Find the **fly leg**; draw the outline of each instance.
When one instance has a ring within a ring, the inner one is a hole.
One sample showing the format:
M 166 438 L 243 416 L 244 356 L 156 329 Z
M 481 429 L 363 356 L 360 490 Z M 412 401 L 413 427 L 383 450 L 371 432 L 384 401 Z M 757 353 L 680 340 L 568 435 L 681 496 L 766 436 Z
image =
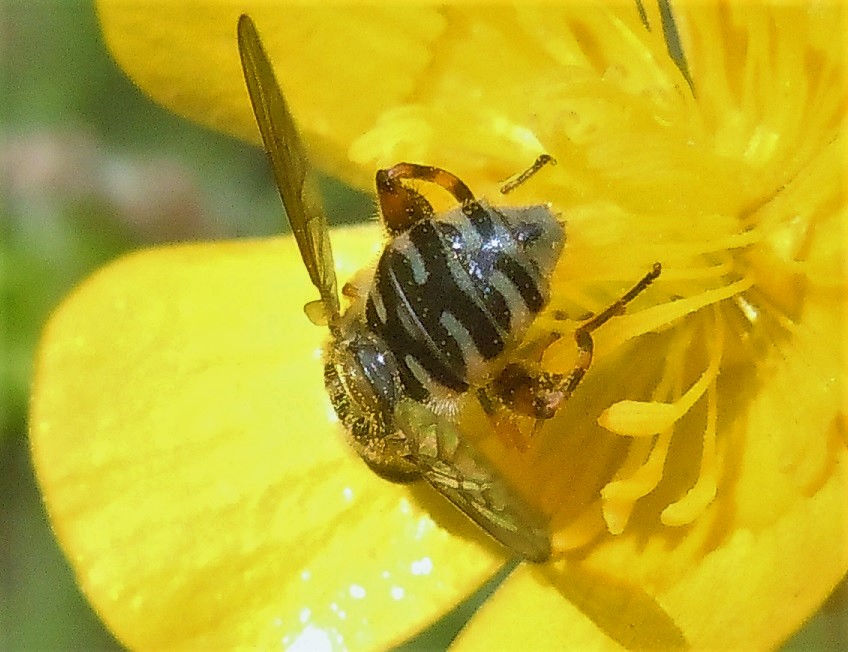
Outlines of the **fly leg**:
M 378 170 L 376 174 L 376 185 L 383 223 L 390 235 L 395 236 L 405 231 L 418 221 L 432 217 L 434 213 L 432 205 L 419 191 L 404 183 L 405 180 L 419 180 L 429 182 L 444 188 L 462 205 L 476 202 L 474 195 L 465 183 L 453 174 L 441 168 L 411 163 L 398 163 L 390 168 Z
M 578 327 L 574 333 L 578 354 L 574 367 L 567 375 L 542 371 L 537 361 L 509 363 L 485 391 L 490 404 L 502 406 L 519 415 L 535 419 L 537 428 L 543 421 L 553 417 L 565 401 L 569 399 L 584 377 L 592 362 L 594 346 L 592 333 L 612 318 L 623 313 L 627 304 L 647 288 L 661 274 L 661 264 L 655 263 L 652 269 L 635 285 L 611 305 Z
M 383 223 L 390 235 L 395 236 L 405 231 L 418 221 L 432 217 L 434 213 L 432 205 L 419 191 L 404 182 L 416 180 L 434 184 L 442 188 L 452 195 L 460 205 L 472 211 L 477 201 L 469 187 L 454 174 L 438 167 L 405 162 L 401 162 L 387 169 L 380 169 L 376 174 L 376 186 Z M 506 194 L 523 184 L 547 164 L 555 165 L 555 160 L 550 155 L 544 154 L 539 156 L 531 166 L 502 185 L 499 192 Z

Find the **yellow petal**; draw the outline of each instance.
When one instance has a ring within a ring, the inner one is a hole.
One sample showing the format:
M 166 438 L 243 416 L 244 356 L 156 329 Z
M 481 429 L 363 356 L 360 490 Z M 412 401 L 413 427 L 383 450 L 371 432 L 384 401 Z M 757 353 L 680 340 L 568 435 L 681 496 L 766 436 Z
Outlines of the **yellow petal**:
M 641 166 L 656 152 L 655 129 L 644 131 L 642 148 L 622 157 L 615 141 L 584 116 L 612 103 L 614 117 L 628 125 L 633 116 L 622 108 L 622 97 L 609 92 L 597 99 L 598 80 L 609 74 L 624 88 L 627 97 L 648 92 L 661 95 L 669 113 L 681 103 L 676 84 L 686 84 L 666 54 L 661 29 L 644 30 L 636 8 L 629 5 L 559 6 L 548 3 L 491 3 L 483 11 L 478 3 L 435 4 L 427 3 L 332 3 L 331 7 L 308 3 L 226 2 L 170 3 L 166 10 L 156 3 L 98 0 L 97 9 L 107 46 L 120 66 L 140 88 L 166 107 L 199 123 L 259 143 L 238 63 L 234 26 L 240 12 L 252 15 L 316 164 L 364 188 L 371 188 L 374 169 L 407 159 L 459 170 L 472 187 L 508 177 L 564 138 L 569 142 L 561 152 L 562 172 L 547 186 L 537 187 L 539 197 L 583 197 L 607 190 L 611 180 L 586 171 L 587 160 L 573 148 L 588 141 L 609 141 L 603 158 L 618 161 L 614 182 L 627 185 L 625 192 L 644 196 L 644 186 L 633 188 L 623 171 L 635 156 Z M 706 195 L 704 189 L 683 174 L 678 163 L 674 199 Z M 689 155 L 691 143 L 675 141 L 675 154 Z M 568 110 L 562 108 L 563 92 L 568 99 Z
M 324 643 L 361 649 L 383 648 L 419 630 L 480 584 L 503 560 L 490 544 L 426 491 L 389 484 L 377 478 L 348 448 L 323 390 L 319 349 L 326 332 L 309 324 L 300 307 L 315 297 L 291 238 L 283 240 L 163 248 L 132 255 L 105 268 L 79 287 L 50 320 L 38 355 L 32 404 L 31 433 L 34 464 L 54 528 L 91 603 L 121 641 L 132 648 L 271 646 Z M 380 235 L 370 226 L 335 233 L 342 273 L 364 265 Z
M 830 461 L 841 469 L 809 498 L 797 502 L 770 525 L 762 529 L 740 528 L 718 549 L 710 553 L 657 599 L 686 633 L 688 642 L 695 648 L 739 649 L 756 640 L 765 647 L 777 646 L 804 623 L 842 579 L 848 560 L 848 516 L 846 512 L 846 490 L 848 486 L 848 455 L 844 449 Z M 739 613 L 730 626 L 728 617 L 705 607 L 704 601 L 721 601 L 722 611 Z
M 445 21 L 436 9 L 384 3 L 322 6 L 311 3 L 290 3 L 283 6 L 261 2 L 174 2 L 167 5 L 106 0 L 96 6 L 106 42 L 116 61 L 140 87 L 171 110 L 216 129 L 256 143 L 260 141 L 242 77 L 236 42 L 236 21 L 241 13 L 251 14 L 275 66 L 276 73 L 309 144 L 311 155 L 326 168 L 339 170 L 337 151 L 346 151 L 349 143 L 372 127 L 380 110 L 404 102 L 430 62 L 428 44 L 439 36 Z M 373 171 L 359 171 L 355 180 L 365 187 L 371 183 Z M 342 169 L 350 180 L 351 167 Z
M 458 638 L 453 650 L 523 649 L 540 650 L 553 648 L 571 650 L 680 649 L 686 644 L 682 632 L 654 601 L 637 587 L 618 586 L 609 576 L 588 577 L 552 568 L 525 567 L 517 569 L 475 615 Z M 510 622 L 510 627 L 504 627 L 503 622 Z

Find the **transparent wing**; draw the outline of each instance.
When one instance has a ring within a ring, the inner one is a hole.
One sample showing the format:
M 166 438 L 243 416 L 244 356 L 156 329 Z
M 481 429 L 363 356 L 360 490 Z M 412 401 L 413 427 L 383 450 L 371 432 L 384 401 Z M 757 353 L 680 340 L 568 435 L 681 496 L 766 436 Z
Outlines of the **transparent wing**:
M 410 443 L 412 454 L 426 480 L 494 538 L 531 561 L 543 562 L 551 558 L 551 541 L 549 529 L 549 518 L 531 506 L 500 477 L 495 468 L 465 441 L 455 424 L 436 414 L 424 405 L 408 400 L 400 403 L 396 410 L 396 421 Z
M 238 22 L 238 45 L 244 76 L 259 129 L 273 169 L 273 174 L 304 262 L 313 283 L 319 291 L 326 319 L 332 325 L 339 312 L 337 284 L 327 221 L 316 185 L 310 171 L 304 147 L 289 109 L 281 91 L 252 19 L 246 15 L 241 15 Z

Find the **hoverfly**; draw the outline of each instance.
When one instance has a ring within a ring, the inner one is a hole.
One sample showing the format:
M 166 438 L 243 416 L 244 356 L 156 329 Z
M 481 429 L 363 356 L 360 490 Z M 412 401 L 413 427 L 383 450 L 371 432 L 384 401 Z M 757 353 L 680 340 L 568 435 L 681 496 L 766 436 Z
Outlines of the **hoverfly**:
M 327 223 L 298 131 L 251 18 L 243 14 L 238 21 L 238 46 L 248 92 L 277 185 L 306 269 L 321 298 L 304 308 L 313 322 L 327 325 L 331 336 L 325 352 L 324 381 L 335 411 L 350 434 L 353 447 L 374 472 L 395 483 L 425 479 L 498 541 L 534 562 L 551 558 L 550 518 L 526 503 L 464 436 L 452 416 L 451 402 L 475 391 L 485 410 L 509 410 L 538 419 L 549 419 L 576 388 L 592 360 L 592 331 L 615 315 L 661 273 L 659 264 L 614 304 L 579 327 L 574 335 L 580 352 L 576 368 L 568 375 L 544 372 L 512 359 L 526 332 L 550 298 L 549 278 L 564 248 L 565 231 L 550 206 L 496 207 L 476 198 L 464 182 L 445 169 L 403 162 L 375 174 L 382 219 L 389 237 L 365 292 L 355 292 L 351 306 L 342 314 Z M 408 181 L 430 182 L 447 190 L 457 200 L 457 207 L 440 215 Z M 505 194 L 540 170 L 552 158 L 544 156 L 500 190 Z

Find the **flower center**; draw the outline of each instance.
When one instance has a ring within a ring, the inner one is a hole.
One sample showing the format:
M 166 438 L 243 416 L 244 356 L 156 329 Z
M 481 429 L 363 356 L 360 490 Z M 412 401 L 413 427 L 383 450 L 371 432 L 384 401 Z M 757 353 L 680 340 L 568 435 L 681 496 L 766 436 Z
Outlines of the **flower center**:
M 803 299 L 804 287 L 795 282 L 793 291 L 772 292 L 768 281 L 776 272 L 776 265 L 762 265 L 759 259 L 770 249 L 761 229 L 743 226 L 741 231 L 709 243 L 700 242 L 701 252 L 687 250 L 688 243 L 666 246 L 669 259 L 687 260 L 688 265 L 670 266 L 654 290 L 596 332 L 596 360 L 576 392 L 551 421 L 530 424 L 519 433 L 489 422 L 479 443 L 500 470 L 525 497 L 550 515 L 554 549 L 561 554 L 594 543 L 599 537 L 660 528 L 680 528 L 693 523 L 707 512 L 732 470 L 730 461 L 739 455 L 730 425 L 755 388 L 767 349 L 793 332 L 795 315 Z M 538 320 L 530 337 L 543 337 L 546 331 L 568 332 L 561 315 L 581 313 L 556 295 L 552 309 Z M 560 373 L 569 371 L 577 349 L 567 336 L 548 347 L 542 365 Z M 487 417 L 480 411 L 470 417 L 476 423 L 465 430 L 479 432 Z M 604 300 L 582 302 L 595 310 Z M 603 294 L 616 295 L 612 287 Z

